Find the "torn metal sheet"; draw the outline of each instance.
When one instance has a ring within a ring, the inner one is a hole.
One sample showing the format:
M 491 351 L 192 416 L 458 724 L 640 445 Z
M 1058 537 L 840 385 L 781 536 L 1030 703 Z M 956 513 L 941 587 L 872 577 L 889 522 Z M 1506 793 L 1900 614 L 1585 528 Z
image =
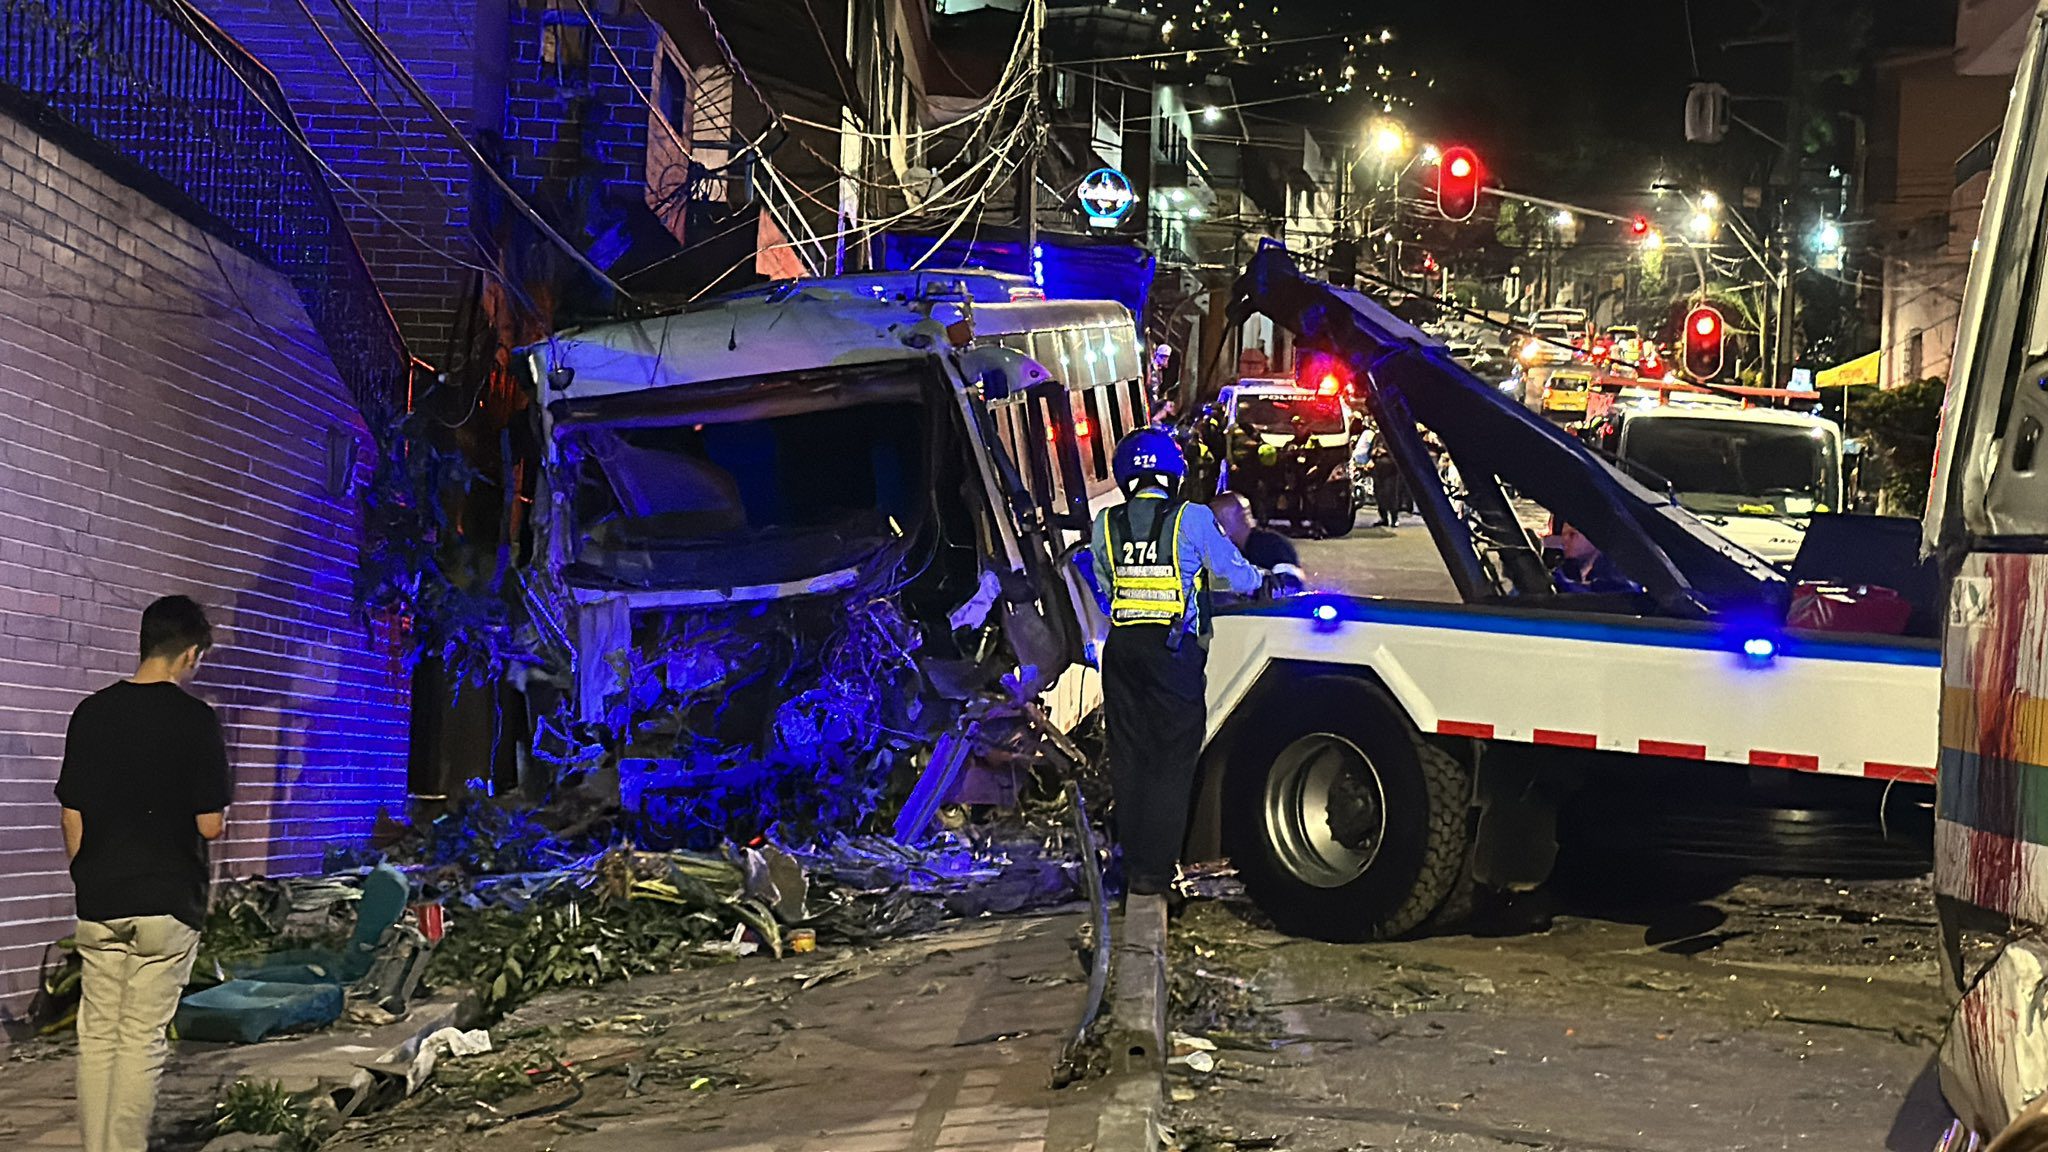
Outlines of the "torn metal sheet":
M 1939 1050 L 1938 1065 L 1942 1093 L 1961 1121 L 1980 1134 L 1998 1134 L 2011 1125 L 2026 1103 L 2048 1091 L 2048 943 L 2036 935 L 2008 943 L 1956 1005 Z

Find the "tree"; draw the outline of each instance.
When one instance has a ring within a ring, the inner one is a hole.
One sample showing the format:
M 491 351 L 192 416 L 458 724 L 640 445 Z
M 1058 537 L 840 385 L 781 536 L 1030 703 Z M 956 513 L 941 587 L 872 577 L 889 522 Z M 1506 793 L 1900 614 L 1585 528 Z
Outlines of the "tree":
M 1882 491 L 1891 510 L 1916 517 L 1925 510 L 1946 383 L 1939 377 L 1929 377 L 1889 390 L 1880 390 L 1851 411 L 1857 427 L 1886 469 Z

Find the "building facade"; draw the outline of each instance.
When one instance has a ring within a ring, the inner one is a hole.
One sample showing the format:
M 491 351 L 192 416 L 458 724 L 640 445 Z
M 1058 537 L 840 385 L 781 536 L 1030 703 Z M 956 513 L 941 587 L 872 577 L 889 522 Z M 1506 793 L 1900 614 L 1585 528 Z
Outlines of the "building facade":
M 220 712 L 236 779 L 227 835 L 212 854 L 218 876 L 318 871 L 328 849 L 362 842 L 380 812 L 404 810 L 408 681 L 395 635 L 358 610 L 354 582 L 365 532 L 361 496 L 374 456 L 370 416 L 403 404 L 403 351 L 388 313 L 369 290 L 336 215 L 289 150 L 261 92 L 239 87 L 224 46 L 148 3 L 133 3 L 124 24 L 27 48 L 21 23 L 0 20 L 0 436 L 0 1020 L 21 1009 L 53 942 L 71 933 L 71 892 L 53 795 L 69 712 L 84 695 L 134 671 L 140 611 L 159 595 L 189 593 L 210 609 L 219 636 L 194 689 Z M 100 102 L 98 67 L 154 69 L 151 101 Z M 176 70 L 135 50 L 150 39 L 191 49 Z M 163 118 L 130 136 L 138 114 Z

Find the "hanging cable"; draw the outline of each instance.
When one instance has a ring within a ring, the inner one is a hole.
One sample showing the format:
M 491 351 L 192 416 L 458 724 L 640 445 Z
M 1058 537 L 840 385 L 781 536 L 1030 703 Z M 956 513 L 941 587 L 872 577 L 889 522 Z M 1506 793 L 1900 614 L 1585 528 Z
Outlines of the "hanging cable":
M 350 0 L 333 0 L 335 7 L 358 40 L 400 82 L 447 136 L 451 139 L 548 241 L 560 249 L 591 276 L 624 301 L 632 302 L 631 295 L 555 229 L 495 167 L 491 165 L 419 83 Z
M 422 178 L 439 193 L 452 212 L 461 207 L 433 175 L 426 162 L 405 146 L 407 136 L 369 89 L 321 24 L 307 0 L 296 0 L 300 9 L 359 94 L 393 134 L 401 156 L 411 161 L 419 168 Z M 433 252 L 492 279 L 514 297 L 515 301 L 537 320 L 544 315 L 537 302 L 519 285 L 495 267 L 467 262 L 445 249 L 427 243 L 424 239 L 379 210 L 378 214 L 404 234 L 428 247 Z M 480 258 L 489 261 L 493 255 L 474 234 L 465 229 L 464 233 L 478 249 Z M 368 199 L 351 184 L 345 189 L 366 203 Z M 329 176 L 347 185 L 328 167 Z

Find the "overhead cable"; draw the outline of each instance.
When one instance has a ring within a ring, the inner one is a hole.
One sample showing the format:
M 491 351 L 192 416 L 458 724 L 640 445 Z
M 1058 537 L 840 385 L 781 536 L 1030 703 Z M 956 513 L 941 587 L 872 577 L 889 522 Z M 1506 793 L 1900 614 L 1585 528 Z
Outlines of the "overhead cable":
M 350 0 L 333 0 L 335 7 L 358 40 L 400 82 L 447 136 L 451 139 L 548 241 L 560 249 L 589 274 L 623 300 L 631 302 L 632 296 L 584 253 L 559 233 L 497 169 L 489 162 L 417 80 Z

